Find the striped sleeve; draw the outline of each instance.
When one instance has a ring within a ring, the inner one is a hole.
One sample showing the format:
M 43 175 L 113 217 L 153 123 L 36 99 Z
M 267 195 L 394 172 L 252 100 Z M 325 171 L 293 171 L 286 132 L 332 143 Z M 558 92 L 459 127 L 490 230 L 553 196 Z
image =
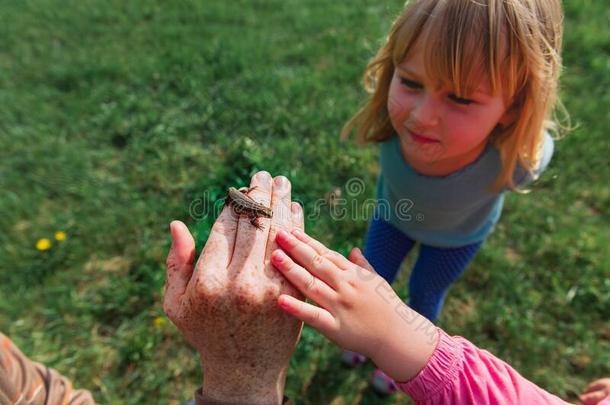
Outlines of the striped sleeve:
M 0 405 L 9 404 L 43 404 L 54 405 L 58 404 L 81 405 L 91 405 L 95 403 L 90 393 L 84 390 L 74 390 L 70 381 L 56 371 L 29 359 L 16 347 L 8 337 L 0 332 Z

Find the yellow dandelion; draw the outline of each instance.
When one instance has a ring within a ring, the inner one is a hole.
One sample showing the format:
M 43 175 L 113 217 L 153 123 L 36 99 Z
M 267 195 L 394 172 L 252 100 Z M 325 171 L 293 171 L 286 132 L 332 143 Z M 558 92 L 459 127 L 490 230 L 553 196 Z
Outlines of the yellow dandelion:
M 43 239 L 39 239 L 36 244 L 36 249 L 41 251 L 45 251 L 51 248 L 52 244 L 50 240 L 46 238 L 41 238 Z
M 55 238 L 57 241 L 61 241 L 65 240 L 67 236 L 65 232 L 61 231 L 57 231 L 56 233 L 55 231 Z
M 154 326 L 158 328 L 162 328 L 166 323 L 166 319 L 164 317 L 158 316 L 154 318 L 153 322 Z

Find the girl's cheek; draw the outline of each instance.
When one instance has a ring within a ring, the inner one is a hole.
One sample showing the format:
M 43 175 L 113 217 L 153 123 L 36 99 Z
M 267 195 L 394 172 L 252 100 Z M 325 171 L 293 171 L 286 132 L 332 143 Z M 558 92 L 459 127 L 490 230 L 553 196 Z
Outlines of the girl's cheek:
M 396 99 L 394 97 L 390 97 L 388 101 L 388 109 L 389 115 L 393 118 L 397 116 L 400 110 L 400 106 Z
M 399 94 L 390 94 L 388 102 L 388 111 L 390 116 L 393 121 L 397 122 L 404 121 L 407 117 L 410 109 L 409 108 L 408 96 Z
M 447 114 L 447 123 L 451 130 L 452 138 L 465 143 L 480 143 L 482 135 L 479 134 L 483 132 L 481 123 L 471 119 L 462 113 Z

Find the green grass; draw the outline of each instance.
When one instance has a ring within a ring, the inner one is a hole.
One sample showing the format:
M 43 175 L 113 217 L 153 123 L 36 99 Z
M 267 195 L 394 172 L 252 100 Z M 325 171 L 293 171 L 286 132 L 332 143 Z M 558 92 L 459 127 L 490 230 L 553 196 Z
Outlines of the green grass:
M 89 388 L 100 403 L 140 404 L 153 397 L 160 403 L 177 403 L 190 397 L 201 377 L 197 358 L 171 324 L 154 321 L 163 315 L 161 304 L 169 220 L 182 218 L 196 234 L 201 246 L 214 218 L 192 219 L 188 207 L 195 199 L 220 197 L 227 185 L 243 185 L 260 168 L 291 178 L 295 197 L 311 213 L 317 200 L 357 175 L 367 183 L 364 197 L 373 197 L 377 150 L 338 142 L 339 128 L 364 99 L 359 77 L 403 2 L 270 0 L 265 2 L 57 1 L 4 1 L 0 18 L 0 208 L 0 330 L 11 336 L 24 352 L 74 378 L 76 386 Z M 562 97 L 578 128 L 558 143 L 551 166 L 529 195 L 508 195 L 502 221 L 464 277 L 451 290 L 440 324 L 450 333 L 463 335 L 511 363 L 527 378 L 571 401 L 590 379 L 610 375 L 610 287 L 609 176 L 610 34 L 606 27 L 610 12 L 603 2 L 566 0 L 565 70 Z M 338 349 L 308 327 L 291 363 L 286 392 L 303 404 L 383 404 L 366 386 L 372 365 L 351 372 L 338 366 Z M 362 243 L 367 221 L 333 221 L 324 208 L 318 217 L 307 219 L 307 231 L 341 252 Z M 68 238 L 44 253 L 34 249 L 38 238 L 51 237 L 56 230 L 66 231 Z M 394 287 L 404 296 L 408 271 L 406 267 Z M 409 404 L 405 396 L 397 396 L 386 403 Z

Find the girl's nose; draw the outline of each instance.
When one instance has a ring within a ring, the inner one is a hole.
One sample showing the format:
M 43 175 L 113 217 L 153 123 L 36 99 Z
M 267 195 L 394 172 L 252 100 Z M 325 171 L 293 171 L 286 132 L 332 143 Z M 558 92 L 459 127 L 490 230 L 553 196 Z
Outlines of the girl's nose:
M 423 127 L 432 127 L 438 124 L 439 118 L 439 102 L 435 98 L 430 95 L 423 95 L 420 99 L 413 111 L 413 117 L 417 123 L 419 125 Z

